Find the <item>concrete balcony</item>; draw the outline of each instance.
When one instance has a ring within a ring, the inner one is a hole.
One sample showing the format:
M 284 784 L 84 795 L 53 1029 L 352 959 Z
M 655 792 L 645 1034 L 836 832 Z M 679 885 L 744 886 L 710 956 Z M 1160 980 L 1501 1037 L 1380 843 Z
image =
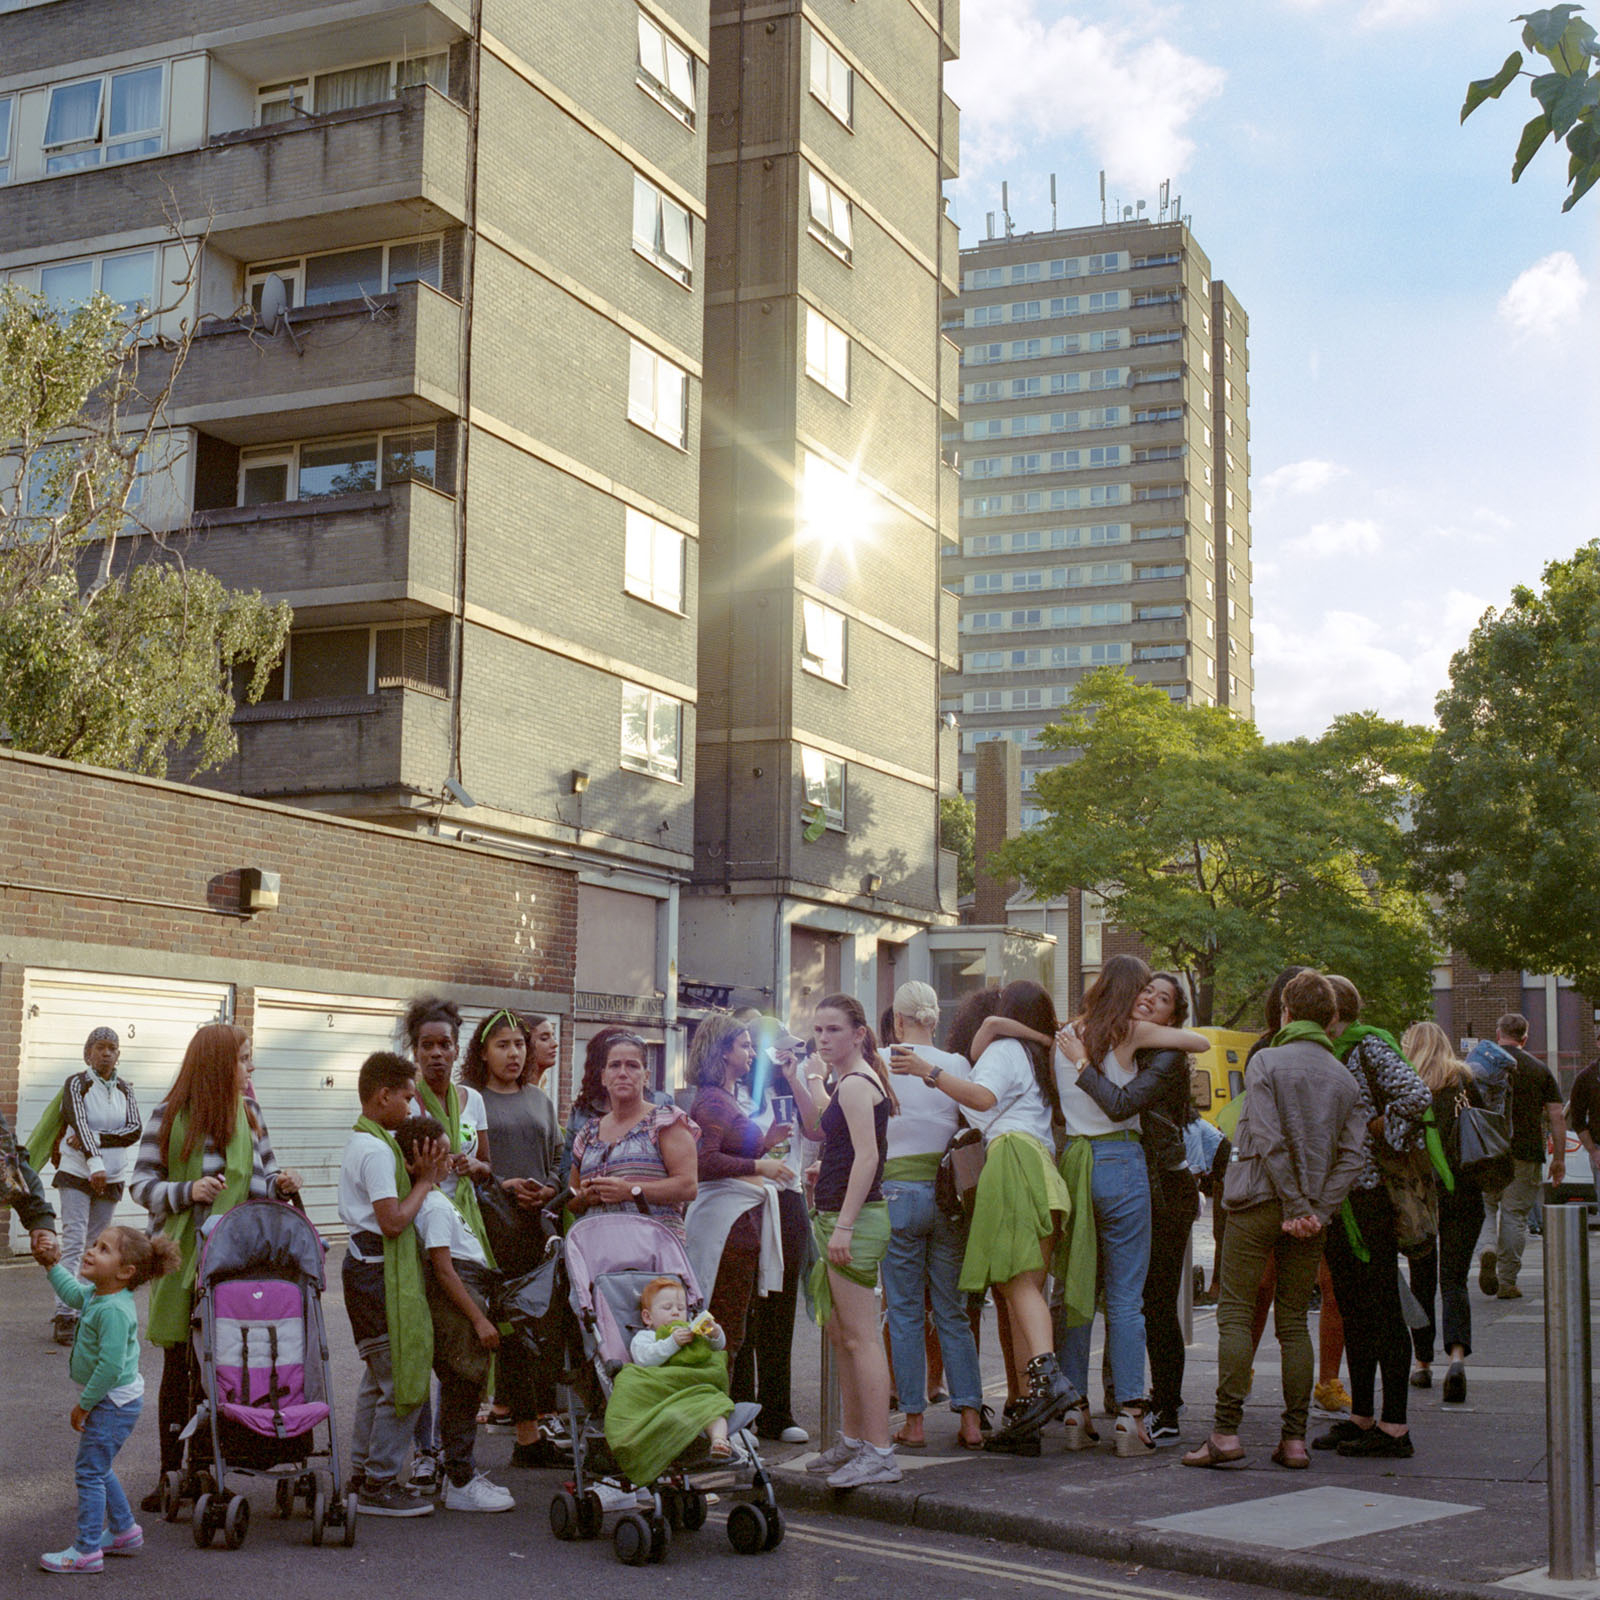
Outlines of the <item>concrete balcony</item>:
M 949 671 L 959 671 L 960 665 L 961 639 L 959 633 L 959 617 L 960 595 L 946 588 L 941 588 L 939 598 L 939 660 L 942 667 Z
M 959 177 L 960 108 L 949 95 L 942 95 L 942 158 L 940 174 L 942 180 L 952 181 Z
M 259 444 L 297 438 L 423 425 L 456 413 L 460 306 L 425 285 L 408 283 L 372 303 L 344 302 L 292 311 L 292 335 L 238 322 L 207 323 L 194 339 L 167 413 L 173 426 L 194 425 L 233 445 Z M 164 380 L 166 354 L 155 350 L 147 358 L 140 385 L 147 391 Z
M 372 695 L 297 702 L 270 702 L 238 708 L 233 721 L 240 748 L 232 761 L 196 779 L 204 786 L 246 795 L 302 803 L 309 800 L 340 812 L 403 810 L 411 798 L 437 791 L 448 757 L 450 701 L 446 697 L 408 688 L 385 688 Z
M 0 188 L 0 236 L 9 255 L 47 247 L 57 255 L 68 242 L 163 226 L 170 205 L 191 233 L 209 217 L 211 243 L 241 260 L 261 260 L 311 247 L 319 250 L 442 229 L 459 224 L 465 215 L 467 116 L 463 108 L 429 87 L 405 89 L 396 100 L 219 135 L 197 148 Z
M 455 501 L 423 484 L 402 483 L 383 490 L 326 499 L 231 508 L 198 513 L 191 529 L 174 542 L 188 563 L 213 573 L 231 588 L 260 589 L 270 601 L 289 600 L 301 625 L 392 619 L 450 609 L 453 584 Z

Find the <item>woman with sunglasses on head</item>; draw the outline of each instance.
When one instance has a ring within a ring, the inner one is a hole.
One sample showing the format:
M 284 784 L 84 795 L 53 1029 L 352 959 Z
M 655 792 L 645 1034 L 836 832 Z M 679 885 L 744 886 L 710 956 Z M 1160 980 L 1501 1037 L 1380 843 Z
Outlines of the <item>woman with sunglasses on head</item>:
M 461 1070 L 461 1083 L 482 1094 L 491 1173 L 524 1212 L 529 1230 L 540 1227 L 538 1213 L 556 1197 L 563 1140 L 554 1104 L 537 1083 L 558 1056 L 555 1030 L 548 1018 L 523 1016 L 504 1008 L 489 1015 L 472 1031 Z M 511 1421 L 517 1438 L 510 1465 L 524 1467 L 560 1464 L 562 1457 L 541 1434 L 540 1418 L 555 1414 L 555 1372 L 536 1369 L 516 1340 L 504 1341 L 498 1359 L 495 1404 L 490 1416 L 491 1425 Z

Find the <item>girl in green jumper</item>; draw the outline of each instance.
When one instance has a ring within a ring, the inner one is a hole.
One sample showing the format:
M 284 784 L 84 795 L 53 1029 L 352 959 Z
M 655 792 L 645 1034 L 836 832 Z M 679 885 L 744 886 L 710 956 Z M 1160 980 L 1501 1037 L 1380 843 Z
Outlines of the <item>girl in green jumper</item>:
M 178 1245 L 164 1234 L 148 1237 L 126 1226 L 106 1228 L 82 1256 L 77 1279 L 59 1264 L 59 1245 L 39 1253 L 59 1298 L 79 1314 L 68 1370 L 82 1388 L 70 1416 L 71 1426 L 81 1434 L 75 1469 L 79 1504 L 77 1533 L 72 1546 L 40 1557 L 40 1568 L 57 1573 L 99 1572 L 106 1554 L 130 1556 L 142 1547 L 143 1536 L 113 1469 L 114 1458 L 140 1417 L 144 1384 L 139 1368 L 138 1314 L 132 1291 L 144 1282 L 176 1270 L 182 1257 Z

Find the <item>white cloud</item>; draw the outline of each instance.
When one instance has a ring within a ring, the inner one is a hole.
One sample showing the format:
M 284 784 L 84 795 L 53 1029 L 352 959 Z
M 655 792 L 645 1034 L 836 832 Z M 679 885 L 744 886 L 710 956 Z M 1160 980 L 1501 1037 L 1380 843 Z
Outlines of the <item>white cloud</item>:
M 1333 462 L 1323 459 L 1310 458 L 1280 466 L 1259 480 L 1257 487 L 1257 497 L 1306 494 L 1321 490 L 1346 473 L 1347 469 Z
M 1317 559 L 1377 554 L 1382 544 L 1381 530 L 1376 522 L 1363 519 L 1343 519 L 1316 523 L 1307 533 L 1290 540 L 1286 548 L 1291 554 Z
M 1361 0 L 1355 18 L 1358 25 L 1369 29 L 1390 26 L 1404 26 L 1430 20 L 1446 12 L 1458 0 Z M 1286 0 L 1289 9 L 1305 12 L 1335 9 L 1338 1 L 1322 0 Z
M 1433 724 L 1435 696 L 1448 685 L 1449 660 L 1464 644 L 1489 602 L 1458 589 L 1435 598 L 1418 597 L 1385 619 L 1365 612 L 1327 610 L 1309 628 L 1258 613 L 1255 632 L 1256 721 L 1269 739 L 1319 733 L 1340 713 L 1366 709 L 1409 721 Z
M 1500 318 L 1518 335 L 1545 338 L 1566 330 L 1588 294 L 1590 286 L 1576 258 L 1569 251 L 1557 251 L 1543 258 L 1517 276 L 1498 304 Z
M 1138 185 L 1152 194 L 1161 181 L 1182 172 L 1195 147 L 1184 130 L 1197 111 L 1223 89 L 1223 70 L 1177 48 L 1148 22 L 1125 21 L 1114 27 L 1090 24 L 1066 12 L 1059 0 L 987 0 L 981 24 L 964 30 L 962 57 L 949 69 L 950 90 L 961 108 L 964 181 L 1020 157 L 1034 138 L 1058 142 L 1073 135 L 1086 139 L 1112 183 Z

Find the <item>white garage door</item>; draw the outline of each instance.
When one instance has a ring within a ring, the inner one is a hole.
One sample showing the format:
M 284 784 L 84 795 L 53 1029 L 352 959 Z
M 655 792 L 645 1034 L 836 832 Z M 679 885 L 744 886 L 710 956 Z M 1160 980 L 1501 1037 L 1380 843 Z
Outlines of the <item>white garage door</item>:
M 193 1033 L 202 1025 L 231 1017 L 234 993 L 230 985 L 27 968 L 24 975 L 24 1018 L 17 1127 L 30 1135 L 46 1107 L 70 1074 L 83 1069 L 83 1041 L 94 1028 L 107 1025 L 118 1032 L 123 1047 L 119 1069 L 130 1080 L 143 1111 L 157 1104 L 171 1086 Z M 125 1199 L 117 1220 L 143 1227 L 147 1214 Z M 12 1248 L 26 1244 L 12 1216 Z

